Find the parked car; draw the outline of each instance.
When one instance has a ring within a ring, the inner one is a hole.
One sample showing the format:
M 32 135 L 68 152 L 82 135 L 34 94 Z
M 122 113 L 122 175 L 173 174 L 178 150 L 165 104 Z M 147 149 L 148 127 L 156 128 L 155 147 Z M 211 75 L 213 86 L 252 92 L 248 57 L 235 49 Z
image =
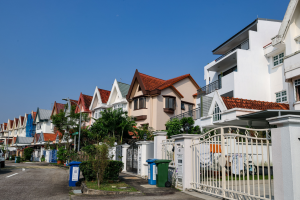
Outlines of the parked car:
M 2 149 L 0 149 L 0 160 L 1 168 L 4 168 L 5 166 L 5 155 Z

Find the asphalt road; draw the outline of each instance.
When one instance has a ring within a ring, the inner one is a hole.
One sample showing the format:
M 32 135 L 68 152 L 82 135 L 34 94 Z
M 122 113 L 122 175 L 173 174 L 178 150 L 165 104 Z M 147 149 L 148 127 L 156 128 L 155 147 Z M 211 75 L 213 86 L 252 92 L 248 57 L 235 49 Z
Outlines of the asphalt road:
M 203 200 L 204 198 L 199 198 L 180 192 L 176 192 L 175 194 L 163 195 L 145 195 L 129 196 L 119 195 L 105 196 L 77 195 L 71 194 L 68 185 L 69 170 L 54 166 L 50 166 L 46 163 L 15 163 L 11 161 L 6 161 L 6 167 L 0 171 L 0 200 L 44 200 L 42 199 L 51 200 L 84 200 L 101 199 L 103 200 L 118 199 L 139 200 L 137 199 L 148 200 L 168 199 L 177 200 Z M 22 171 L 24 167 L 26 171 Z
M 11 161 L 6 161 L 6 167 L 1 169 L 0 174 L 0 200 L 12 200 L 16 199 L 21 200 L 53 199 L 57 200 L 58 199 L 65 200 L 70 199 L 69 193 L 68 180 L 68 170 L 63 169 L 53 166 L 45 166 L 45 164 L 39 163 L 14 163 Z M 25 171 L 21 170 L 25 167 Z

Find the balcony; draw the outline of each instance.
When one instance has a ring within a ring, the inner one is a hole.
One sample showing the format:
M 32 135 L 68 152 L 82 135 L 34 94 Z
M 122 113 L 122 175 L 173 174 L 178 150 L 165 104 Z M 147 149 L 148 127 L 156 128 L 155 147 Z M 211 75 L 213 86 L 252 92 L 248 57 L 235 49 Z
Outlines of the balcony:
M 195 120 L 200 119 L 201 117 L 201 110 L 200 108 L 196 108 L 192 110 L 191 110 L 175 116 L 170 118 L 171 120 L 175 118 L 178 118 L 179 120 L 185 117 L 191 117 Z
M 231 53 L 238 49 L 242 49 L 247 50 L 249 49 L 249 39 L 245 41 L 240 44 L 226 53 L 221 56 L 215 60 L 217 62 Z
M 216 90 L 221 89 L 222 87 L 222 81 L 218 80 L 217 80 L 213 82 L 208 85 L 207 85 L 203 87 L 198 90 L 198 94 L 201 96 L 204 96 L 213 92 Z
M 284 58 L 284 62 L 285 76 L 286 80 L 287 80 L 300 75 L 300 61 L 299 63 L 300 57 L 300 51 L 296 51 L 295 53 L 289 55 Z

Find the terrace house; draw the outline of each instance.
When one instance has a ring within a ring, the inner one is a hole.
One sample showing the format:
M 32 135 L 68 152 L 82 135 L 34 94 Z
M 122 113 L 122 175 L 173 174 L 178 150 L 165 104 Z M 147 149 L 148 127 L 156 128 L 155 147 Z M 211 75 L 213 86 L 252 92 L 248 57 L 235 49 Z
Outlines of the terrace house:
M 134 117 L 136 121 L 138 126 L 144 125 L 148 125 L 156 130 L 165 130 L 165 123 L 172 117 L 180 114 L 185 111 L 191 110 L 195 108 L 196 98 L 197 97 L 193 96 L 199 88 L 198 84 L 195 81 L 190 74 L 183 75 L 169 80 L 164 80 L 140 73 L 137 69 L 133 78 L 126 98 L 128 102 L 128 115 Z
M 115 79 L 115 80 L 112 87 L 109 98 L 107 102 L 107 107 L 110 107 L 114 109 L 121 109 L 124 111 L 128 111 L 126 96 L 130 87 L 130 85 L 120 82 Z
M 108 108 L 107 103 L 108 100 L 111 92 L 107 90 L 101 89 L 100 89 L 96 86 L 94 93 L 94 94 L 87 110 L 89 110 L 91 113 L 90 117 L 94 118 L 94 119 L 91 119 L 91 123 L 94 123 L 94 120 L 95 119 L 97 119 L 101 117 L 101 112 Z
M 38 134 L 42 132 L 45 133 L 50 133 L 54 134 L 54 132 L 52 128 L 50 127 L 52 127 L 51 118 L 50 120 L 51 112 L 53 111 L 49 110 L 41 109 L 37 108 L 36 116 L 34 122 L 32 123 L 36 124 L 36 133 Z
M 31 113 L 27 115 L 27 120 L 25 120 L 26 122 L 26 137 L 33 137 L 35 135 L 36 131 L 36 124 L 34 123 L 36 116 L 36 112 L 34 112 L 32 111 Z

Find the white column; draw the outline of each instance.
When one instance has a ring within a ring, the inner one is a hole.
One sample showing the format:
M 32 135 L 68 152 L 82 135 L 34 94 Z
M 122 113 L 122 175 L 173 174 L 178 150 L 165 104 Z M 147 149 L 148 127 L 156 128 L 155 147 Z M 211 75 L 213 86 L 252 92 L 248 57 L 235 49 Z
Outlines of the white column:
M 165 140 L 166 140 L 167 136 L 167 132 L 162 131 L 160 132 L 155 132 L 154 135 L 155 136 L 154 139 L 154 158 L 157 159 L 162 159 L 162 141 Z
M 126 167 L 127 153 L 127 149 L 131 146 L 127 144 L 123 144 L 125 145 L 122 145 L 122 161 L 124 165 L 123 171 L 127 171 Z
M 271 125 L 277 125 L 277 128 L 273 128 L 271 131 L 272 143 L 272 151 L 273 158 L 274 190 L 274 194 L 275 200 L 296 200 L 300 199 L 300 158 L 299 154 L 300 150 L 300 116 L 290 115 L 284 115 L 286 116 L 281 116 L 267 119 Z
M 182 180 L 182 184 L 183 190 L 191 188 L 192 176 L 192 147 L 191 149 L 192 139 L 195 137 L 199 137 L 199 135 L 191 134 L 181 134 L 177 135 L 170 136 L 172 137 L 170 138 L 175 139 L 175 160 L 176 174 L 177 178 L 181 179 Z M 183 161 L 180 163 L 177 161 L 179 160 Z
M 146 160 L 153 158 L 154 158 L 154 145 L 153 141 L 140 141 L 135 143 L 137 144 L 139 149 L 138 150 L 138 175 L 144 177 L 148 176 L 148 166 Z M 140 174 L 139 172 L 140 169 Z

